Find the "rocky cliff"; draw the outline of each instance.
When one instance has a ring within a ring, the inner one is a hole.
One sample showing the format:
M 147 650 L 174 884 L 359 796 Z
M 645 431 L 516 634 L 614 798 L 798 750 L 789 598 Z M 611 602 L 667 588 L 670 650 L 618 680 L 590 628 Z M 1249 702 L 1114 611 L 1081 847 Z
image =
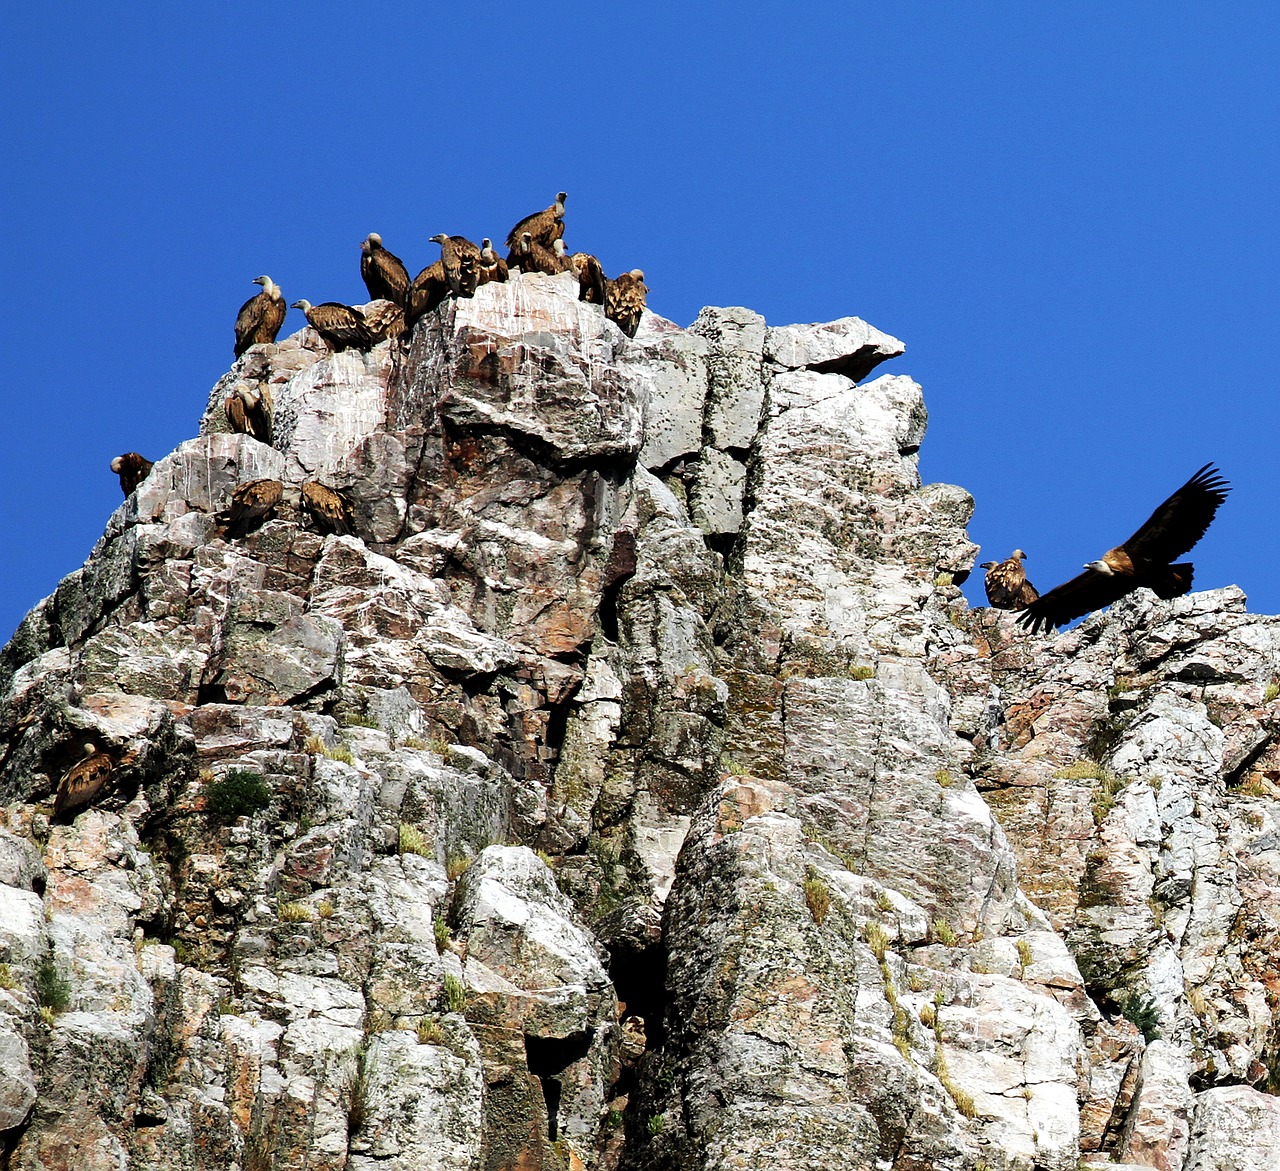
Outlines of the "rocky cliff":
M 1273 1168 L 1280 1143 L 1280 852 L 1280 619 L 1250 615 L 1234 588 L 1162 603 L 1145 591 L 1052 640 L 1024 636 L 1004 613 L 968 609 L 955 583 L 973 564 L 967 493 L 917 476 L 926 408 L 909 377 L 867 377 L 903 346 L 857 319 L 773 329 L 747 309 L 706 309 L 687 330 L 648 313 L 634 341 L 576 298 L 572 277 L 525 276 L 429 314 L 408 341 L 331 356 L 310 330 L 246 353 L 214 389 L 200 426 L 113 515 L 87 562 L 29 615 L 0 659 L 0 1133 L 11 1169 L 655 1169 L 717 1168 L 1070 1169 L 1096 1163 L 1174 1169 Z M 318 535 L 286 501 L 256 533 L 228 542 L 213 519 L 237 483 L 262 476 L 329 483 L 353 501 L 357 536 Z M 220 403 L 238 381 L 272 390 L 274 446 L 228 432 Z M 109 785 L 83 810 L 53 817 L 54 790 L 88 745 L 114 761 Z

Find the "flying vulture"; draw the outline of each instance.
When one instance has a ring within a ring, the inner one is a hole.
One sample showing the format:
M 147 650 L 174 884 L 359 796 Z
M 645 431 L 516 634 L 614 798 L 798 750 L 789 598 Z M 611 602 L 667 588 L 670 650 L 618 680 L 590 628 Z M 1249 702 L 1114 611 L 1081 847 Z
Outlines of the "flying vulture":
M 1128 540 L 1084 566 L 1086 571 L 1031 602 L 1017 620 L 1031 632 L 1057 627 L 1087 613 L 1106 606 L 1138 588 L 1147 587 L 1166 600 L 1190 592 L 1194 567 L 1190 562 L 1172 563 L 1199 542 L 1231 488 L 1215 466 L 1207 464 L 1164 502 Z
M 54 817 L 71 813 L 89 804 L 110 780 L 114 765 L 113 759 L 108 753 L 97 750 L 92 743 L 86 742 L 83 746 L 83 757 L 60 778 L 54 805 Z
M 371 299 L 386 299 L 404 308 L 407 303 L 410 285 L 409 277 L 404 262 L 384 248 L 380 234 L 370 233 L 361 244 L 361 274 Z
M 252 388 L 240 383 L 224 401 L 224 413 L 231 431 L 236 433 L 247 434 L 265 443 L 271 443 L 271 426 L 270 395 L 266 387 Z
M 541 245 L 528 232 L 524 232 L 515 248 L 507 256 L 507 267 L 519 267 L 522 273 L 536 272 L 551 275 L 567 270 L 569 266 L 568 258 L 564 256 L 562 242 L 558 240 L 554 242 L 561 245 L 561 249 L 558 253 L 554 248 Z
M 225 538 L 230 539 L 244 536 L 265 521 L 280 501 L 283 493 L 283 484 L 278 480 L 265 478 L 249 481 L 238 486 L 232 492 L 232 502 L 229 508 L 218 514 L 217 521 L 223 528 Z
M 406 325 L 410 329 L 420 317 L 439 306 L 447 296 L 448 288 L 443 261 L 439 259 L 421 271 L 413 280 L 406 312 Z
M 118 474 L 121 487 L 126 497 L 133 492 L 149 473 L 153 466 L 153 461 L 147 460 L 137 452 L 128 452 L 112 459 L 110 470 Z
M 507 247 L 514 250 L 525 232 L 529 233 L 534 242 L 545 248 L 551 248 L 555 240 L 561 238 L 564 233 L 563 219 L 567 194 L 559 191 L 555 203 L 546 209 L 525 217 L 511 229 L 506 240 Z
M 474 259 L 473 272 L 478 266 L 481 248 L 465 237 L 459 236 L 448 236 L 440 232 L 429 239 L 441 245 L 442 253 L 441 258 L 448 290 L 454 297 L 472 295 L 462 291 L 461 259 L 465 256 L 470 256 Z M 471 292 L 474 292 L 475 284 L 471 282 Z M 474 282 L 475 277 L 467 278 Z
M 634 269 L 607 283 L 605 299 L 605 315 L 617 324 L 628 337 L 635 337 L 645 307 L 647 291 L 642 270 Z
M 985 578 L 985 590 L 989 604 L 995 608 L 1009 610 L 1022 610 L 1037 600 L 1039 594 L 1027 579 L 1023 561 L 1026 555 L 1022 550 L 1016 548 L 1007 560 L 1001 562 L 989 561 L 980 566 L 988 571 Z
M 492 282 L 506 282 L 509 276 L 507 264 L 502 258 L 498 257 L 489 238 L 483 238 L 480 255 L 479 280 L 480 285 Z
M 607 283 L 601 264 L 595 256 L 584 252 L 576 252 L 570 258 L 570 268 L 578 277 L 580 287 L 578 300 L 600 305 L 604 305 Z
M 314 480 L 303 482 L 301 489 L 301 504 L 321 532 L 349 536 L 352 532 L 351 507 L 342 494 Z
M 309 301 L 300 300 L 293 303 L 292 307 L 301 309 L 310 324 L 335 353 L 341 352 L 348 348 L 367 350 L 377 341 L 359 309 L 336 302 L 328 302 L 313 306 Z
M 239 357 L 254 344 L 274 342 L 287 313 L 281 290 L 266 274 L 254 279 L 253 283 L 263 285 L 263 291 L 245 302 L 239 310 L 235 324 L 235 356 Z

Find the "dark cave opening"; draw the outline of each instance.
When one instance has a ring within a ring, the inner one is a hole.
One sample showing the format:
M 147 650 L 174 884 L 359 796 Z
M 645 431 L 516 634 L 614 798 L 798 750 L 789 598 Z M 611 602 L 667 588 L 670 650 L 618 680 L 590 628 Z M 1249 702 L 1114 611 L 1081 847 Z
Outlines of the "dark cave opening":
M 561 1038 L 536 1036 L 526 1033 L 524 1037 L 527 1069 L 540 1081 L 547 1111 L 549 1140 L 555 1141 L 558 1134 L 558 1116 L 562 1087 L 558 1076 L 571 1065 L 585 1057 L 590 1049 L 594 1036 L 594 1030 L 589 1029 Z

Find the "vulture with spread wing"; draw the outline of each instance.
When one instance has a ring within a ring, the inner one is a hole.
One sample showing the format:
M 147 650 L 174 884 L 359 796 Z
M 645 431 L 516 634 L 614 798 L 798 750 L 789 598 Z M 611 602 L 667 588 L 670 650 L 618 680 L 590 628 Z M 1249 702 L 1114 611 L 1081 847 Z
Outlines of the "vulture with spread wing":
M 1039 596 L 1033 585 L 1028 580 L 1022 563 L 1026 555 L 1021 549 L 1015 549 L 1009 558 L 1002 562 L 988 561 L 980 566 L 988 570 L 984 582 L 987 599 L 991 607 L 1008 610 L 1022 610 L 1037 600 Z
M 1160 598 L 1169 599 L 1186 594 L 1191 590 L 1194 567 L 1190 562 L 1173 563 L 1175 558 L 1184 555 L 1201 539 L 1231 487 L 1213 464 L 1206 464 L 1156 509 L 1149 519 L 1124 543 L 1106 552 L 1101 558 L 1085 565 L 1085 572 L 1043 595 L 1025 609 L 1017 621 L 1033 632 L 1057 627 L 1083 615 L 1106 606 L 1140 587 L 1151 588 Z

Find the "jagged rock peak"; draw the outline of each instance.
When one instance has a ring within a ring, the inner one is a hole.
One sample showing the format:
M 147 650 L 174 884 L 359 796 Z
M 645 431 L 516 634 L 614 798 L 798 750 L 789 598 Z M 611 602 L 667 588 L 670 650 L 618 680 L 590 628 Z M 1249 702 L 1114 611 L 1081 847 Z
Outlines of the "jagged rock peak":
M 1279 622 L 1248 614 L 1238 590 L 1160 601 L 1143 591 L 1053 640 L 1026 637 L 1004 613 L 968 610 L 956 585 L 974 564 L 966 492 L 918 479 L 926 416 L 920 387 L 901 374 L 863 380 L 903 344 L 858 320 L 771 328 L 750 309 L 705 309 L 687 330 L 648 312 L 630 340 L 563 275 L 523 275 L 427 313 L 408 337 L 333 355 L 310 330 L 247 351 L 212 391 L 198 435 L 169 454 L 115 513 L 85 564 L 33 610 L 0 658 L 0 1125 L 8 1167 L 467 1169 L 813 1167 L 1068 1169 L 1091 1165 L 1268 1168 L 1277 1147 L 1277 953 L 1280 949 Z M 87 746 L 111 760 L 107 785 L 84 809 L 53 816 L 54 793 Z M 281 498 L 255 529 L 231 539 L 219 517 L 236 485 L 278 480 Z M 242 384 L 272 403 L 271 446 L 228 429 L 222 404 Z M 352 533 L 319 532 L 299 500 L 308 480 L 342 493 Z

